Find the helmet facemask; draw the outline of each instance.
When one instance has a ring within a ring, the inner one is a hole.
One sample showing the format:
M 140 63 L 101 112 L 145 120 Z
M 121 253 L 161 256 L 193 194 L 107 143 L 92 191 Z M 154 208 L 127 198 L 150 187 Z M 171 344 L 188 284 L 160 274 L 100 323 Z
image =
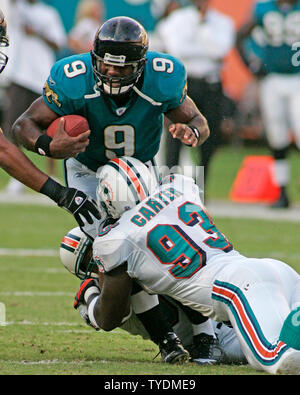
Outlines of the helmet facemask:
M 8 56 L 2 52 L 0 50 L 0 75 L 4 69 L 5 68 L 8 61 Z M 1 44 L 0 46 L 1 48 Z
M 85 242 L 83 244 L 78 254 L 78 256 L 76 260 L 75 269 L 75 275 L 82 280 L 93 277 L 94 278 L 98 278 L 98 276 L 94 271 L 95 266 L 96 264 L 94 260 L 93 261 L 92 250 L 92 242 L 87 238 Z
M 92 252 L 92 241 L 83 233 L 78 226 L 67 233 L 62 240 L 60 248 L 60 256 L 62 263 L 68 271 L 75 275 L 80 279 L 83 280 L 90 277 L 98 279 L 97 265 L 93 259 Z
M 143 26 L 133 19 L 126 17 L 116 17 L 108 20 L 99 28 L 95 36 L 94 47 L 91 53 L 92 64 L 95 77 L 98 85 L 101 91 L 109 95 L 116 96 L 128 93 L 138 82 L 143 72 L 146 61 L 146 55 L 148 48 L 148 36 Z M 128 75 L 116 76 L 109 76 L 103 73 L 102 64 L 115 66 L 121 69 L 129 66 L 133 69 Z
M 138 81 L 144 69 L 145 63 L 145 59 L 140 60 L 135 62 L 125 62 L 125 56 L 116 56 L 109 53 L 105 53 L 104 57 L 97 56 L 94 51 L 91 51 L 93 69 L 98 85 L 103 92 L 109 95 L 114 96 L 114 95 L 118 96 L 129 92 Z M 120 67 L 132 66 L 132 73 L 128 75 L 120 77 L 110 76 L 101 73 L 101 63 L 102 63 Z
M 0 11 L 0 47 L 6 47 L 9 45 L 9 41 L 7 36 L 6 33 L 7 26 L 5 21 L 4 16 L 1 10 Z M 4 53 L 0 51 L 0 73 L 3 71 L 6 65 L 8 60 L 8 56 Z

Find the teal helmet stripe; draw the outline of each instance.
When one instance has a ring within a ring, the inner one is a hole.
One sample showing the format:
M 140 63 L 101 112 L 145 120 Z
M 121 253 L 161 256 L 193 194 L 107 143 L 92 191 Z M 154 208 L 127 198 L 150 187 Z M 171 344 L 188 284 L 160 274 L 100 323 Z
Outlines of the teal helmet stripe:
M 135 186 L 131 181 L 127 174 L 118 164 L 118 163 L 110 161 L 110 162 L 107 163 L 107 165 L 112 167 L 123 177 L 130 189 L 134 197 L 136 204 L 137 204 L 141 201 L 139 197 L 138 193 Z
M 130 160 L 126 160 L 127 165 L 128 165 L 135 174 L 137 178 L 140 182 L 147 197 L 148 196 L 150 195 L 150 192 L 148 188 L 140 174 L 138 170 L 133 163 L 130 162 Z
M 71 233 L 68 233 L 63 239 L 61 243 L 61 248 L 63 248 L 73 253 L 76 249 L 81 239 L 77 236 Z
M 65 249 L 73 253 L 74 253 L 75 249 L 76 248 L 73 248 L 63 243 L 62 242 L 60 247 Z

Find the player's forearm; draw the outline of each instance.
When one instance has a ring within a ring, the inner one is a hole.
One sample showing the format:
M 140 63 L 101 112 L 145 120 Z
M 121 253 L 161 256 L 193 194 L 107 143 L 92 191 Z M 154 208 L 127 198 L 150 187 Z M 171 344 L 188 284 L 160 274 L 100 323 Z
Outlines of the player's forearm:
M 35 144 L 37 140 L 43 133 L 54 119 L 55 119 L 59 116 L 47 107 L 43 99 L 44 98 L 40 97 L 36 101 L 32 103 L 30 107 L 17 119 L 12 128 L 11 133 L 13 141 L 17 144 L 23 146 L 28 150 L 35 151 Z
M 126 271 L 127 265 L 123 264 L 108 273 L 105 273 L 103 282 L 101 288 L 101 294 L 95 298 L 95 295 L 89 297 L 87 293 L 85 295 L 85 300 L 88 306 L 88 310 L 91 322 L 106 331 L 110 331 L 121 325 L 131 316 L 130 298 L 132 287 L 132 280 L 128 275 Z M 94 291 L 90 291 L 91 294 Z
M 182 129 L 174 134 L 175 129 L 173 126 L 173 130 L 169 130 L 173 136 L 180 139 L 185 144 L 189 144 L 193 146 L 200 145 L 208 138 L 210 133 L 208 124 L 206 119 L 200 112 L 191 98 L 187 96 L 183 103 L 178 107 L 169 111 L 165 114 L 167 118 L 175 124 L 177 124 L 177 129 Z M 185 141 L 180 138 L 184 136 L 187 131 L 187 127 L 196 128 L 197 130 L 192 133 L 195 137 L 195 143 L 190 143 Z
M 14 124 L 11 131 L 12 135 L 12 139 L 15 144 L 22 146 L 31 151 L 35 151 L 35 143 L 38 138 L 42 133 L 42 129 L 31 119 L 22 115 Z
M 124 299 L 117 299 L 117 303 L 114 305 L 110 298 L 106 298 L 105 294 L 101 294 L 94 303 L 93 312 L 95 321 L 101 329 L 106 331 L 110 331 L 120 326 L 129 318 L 131 314 L 131 310 L 129 302 L 129 297 L 127 298 L 125 303 L 123 303 Z M 91 313 L 91 309 L 89 307 L 89 313 Z
M 11 143 L 2 135 L 0 135 L 0 166 L 11 176 L 17 179 L 24 184 L 35 191 L 39 192 L 41 188 L 48 178 L 48 176 L 42 172 L 28 159 L 24 153 Z

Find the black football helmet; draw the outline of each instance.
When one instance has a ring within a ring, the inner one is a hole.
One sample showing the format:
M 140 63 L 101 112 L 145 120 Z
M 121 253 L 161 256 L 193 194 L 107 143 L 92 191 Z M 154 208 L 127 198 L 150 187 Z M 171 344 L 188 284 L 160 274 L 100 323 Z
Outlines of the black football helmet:
M 146 32 L 142 25 L 132 18 L 122 16 L 109 19 L 99 28 L 95 36 L 94 47 L 91 53 L 93 69 L 97 82 L 101 91 L 110 95 L 120 95 L 129 92 L 137 82 L 143 72 L 146 61 L 146 53 L 148 49 L 148 37 Z M 113 77 L 102 74 L 100 70 L 101 62 L 112 65 L 124 67 L 130 64 L 133 68 L 133 72 L 129 75 L 122 77 Z
M 6 47 L 9 45 L 9 41 L 7 35 L 6 29 L 7 29 L 6 21 L 5 20 L 4 15 L 1 9 L 0 10 L 0 47 Z M 7 63 L 8 59 L 7 55 L 0 51 L 0 73 L 3 71 Z

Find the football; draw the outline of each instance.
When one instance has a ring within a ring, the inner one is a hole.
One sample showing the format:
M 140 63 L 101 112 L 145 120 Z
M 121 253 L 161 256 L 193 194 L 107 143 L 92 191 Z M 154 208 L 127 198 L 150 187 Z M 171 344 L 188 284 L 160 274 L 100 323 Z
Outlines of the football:
M 89 125 L 87 119 L 82 116 L 78 115 L 65 115 L 65 116 L 55 119 L 48 127 L 46 132 L 48 136 L 53 137 L 56 133 L 60 119 L 63 118 L 65 119 L 64 129 L 69 136 L 74 137 L 79 135 L 89 130 Z

